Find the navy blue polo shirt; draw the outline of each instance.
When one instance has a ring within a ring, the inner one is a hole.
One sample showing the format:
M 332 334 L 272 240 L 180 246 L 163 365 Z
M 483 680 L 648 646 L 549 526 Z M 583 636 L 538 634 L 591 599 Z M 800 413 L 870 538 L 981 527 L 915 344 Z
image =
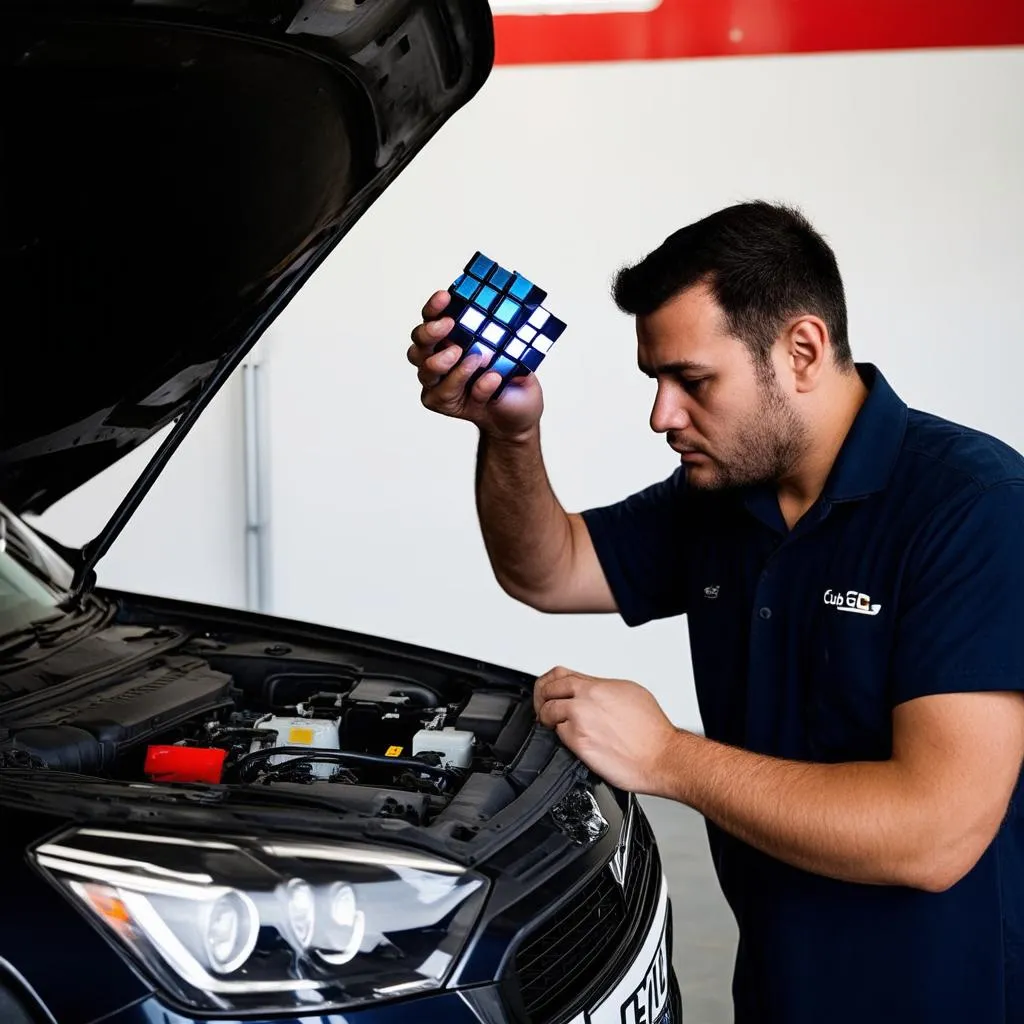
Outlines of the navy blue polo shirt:
M 1024 458 L 995 438 L 906 407 L 873 365 L 857 364 L 869 391 L 818 501 L 789 532 L 771 486 L 716 492 L 687 490 L 684 469 L 621 502 L 583 514 L 623 619 L 631 625 L 685 613 L 700 711 L 706 736 L 759 753 L 816 762 L 883 760 L 891 755 L 893 707 L 923 695 L 968 691 L 1024 689 Z M 868 1021 L 932 1024 L 1024 1024 L 1024 807 L 1018 786 L 1008 815 L 995 841 L 968 875 L 945 893 L 847 883 L 792 868 L 707 823 L 715 868 L 740 932 L 734 984 L 737 1024 L 863 1024 Z

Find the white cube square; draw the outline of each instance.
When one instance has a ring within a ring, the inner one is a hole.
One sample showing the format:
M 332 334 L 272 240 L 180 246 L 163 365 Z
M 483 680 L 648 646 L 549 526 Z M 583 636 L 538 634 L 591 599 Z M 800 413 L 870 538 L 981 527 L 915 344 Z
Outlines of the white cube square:
M 532 347 L 545 354 L 549 352 L 553 344 L 552 340 L 543 335 L 539 335 L 533 340 Z
M 480 335 L 483 339 L 495 346 L 500 345 L 506 333 L 505 329 L 497 323 L 490 321 Z
M 526 349 L 526 344 L 517 338 L 510 341 L 505 348 L 505 352 L 512 358 L 519 358 Z
M 465 310 L 460 318 L 460 322 L 472 332 L 476 332 L 485 319 L 484 315 L 474 307 L 470 306 Z
M 530 317 L 528 322 L 536 328 L 542 327 L 546 322 L 550 315 L 548 311 L 542 307 L 537 307 L 537 308 Z

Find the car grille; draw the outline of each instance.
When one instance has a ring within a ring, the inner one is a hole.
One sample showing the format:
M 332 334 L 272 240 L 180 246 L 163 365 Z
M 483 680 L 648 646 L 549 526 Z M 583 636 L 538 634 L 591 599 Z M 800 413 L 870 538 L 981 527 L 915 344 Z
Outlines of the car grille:
M 569 1019 L 592 1004 L 607 989 L 645 937 L 648 923 L 658 900 L 661 873 L 660 862 L 648 824 L 638 810 L 634 814 L 625 884 L 621 888 L 606 865 L 559 911 L 527 939 L 517 952 L 513 966 L 520 1004 L 530 1024 L 550 1024 Z

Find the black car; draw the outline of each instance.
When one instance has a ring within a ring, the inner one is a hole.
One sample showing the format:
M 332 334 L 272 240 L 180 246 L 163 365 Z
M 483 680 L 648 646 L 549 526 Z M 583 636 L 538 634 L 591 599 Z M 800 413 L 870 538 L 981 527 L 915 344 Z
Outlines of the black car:
M 341 630 L 99 588 L 94 568 L 202 410 L 296 290 L 438 128 L 478 91 L 494 61 L 490 11 L 481 0 L 6 0 L 0 8 L 0 229 L 4 395 L 0 408 L 0 822 L 0 1020 L 5 1024 L 181 1024 L 208 1020 L 305 1022 L 564 1022 L 659 1024 L 682 1019 L 671 963 L 671 910 L 655 840 L 636 800 L 596 779 L 532 714 L 532 677 L 500 666 Z M 167 426 L 166 439 L 100 535 L 77 551 L 26 522 Z

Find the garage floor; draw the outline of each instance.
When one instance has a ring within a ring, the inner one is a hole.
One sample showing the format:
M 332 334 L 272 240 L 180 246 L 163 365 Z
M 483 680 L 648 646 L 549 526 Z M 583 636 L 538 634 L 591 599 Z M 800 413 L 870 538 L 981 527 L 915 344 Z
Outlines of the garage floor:
M 711 862 L 703 819 L 691 809 L 671 801 L 644 797 L 642 802 L 657 837 L 673 903 L 674 941 L 674 963 L 682 991 L 685 1024 L 732 1024 L 731 980 L 737 933 L 735 923 L 721 893 Z

